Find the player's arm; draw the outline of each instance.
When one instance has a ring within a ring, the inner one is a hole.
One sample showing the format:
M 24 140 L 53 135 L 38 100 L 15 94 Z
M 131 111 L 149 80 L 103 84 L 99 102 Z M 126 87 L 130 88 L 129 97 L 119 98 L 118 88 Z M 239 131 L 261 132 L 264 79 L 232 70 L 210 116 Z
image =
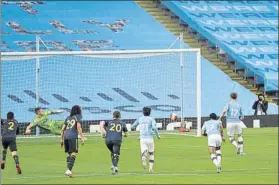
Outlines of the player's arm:
M 153 119 L 152 122 L 152 128 L 156 135 L 159 140 L 160 138 L 160 136 L 158 131 L 157 126 L 155 119 Z
M 201 133 L 203 136 L 207 136 L 206 130 L 205 123 L 204 123 L 201 130 L 202 133 Z
M 61 148 L 63 146 L 64 142 L 64 133 L 66 129 L 66 124 L 64 124 L 61 130 Z
M 126 137 L 128 136 L 128 130 L 125 123 L 123 125 L 123 134 L 124 132 L 123 136 Z
M 77 126 L 78 133 L 80 136 L 83 144 L 84 144 L 85 138 L 83 135 L 81 125 L 80 121 L 79 123 L 78 121 Z
M 100 130 L 102 137 L 105 137 L 106 133 L 105 129 L 107 126 L 107 122 L 103 121 L 100 121 Z
M 221 136 L 223 141 L 225 142 L 225 138 L 223 134 L 223 128 L 221 120 L 219 123 L 219 128 Z
M 223 119 L 222 118 L 226 113 L 228 109 L 228 103 L 227 103 L 224 108 L 220 115 L 219 120 Z
M 31 132 L 31 128 L 35 126 L 36 124 L 33 123 L 35 122 L 31 122 L 27 127 L 25 133 L 26 134 L 30 134 Z
M 131 125 L 131 129 L 136 129 L 136 128 L 139 124 L 139 119 L 138 119 Z
M 240 120 L 244 120 L 244 116 L 242 107 L 241 106 L 239 111 L 240 117 L 239 116 Z

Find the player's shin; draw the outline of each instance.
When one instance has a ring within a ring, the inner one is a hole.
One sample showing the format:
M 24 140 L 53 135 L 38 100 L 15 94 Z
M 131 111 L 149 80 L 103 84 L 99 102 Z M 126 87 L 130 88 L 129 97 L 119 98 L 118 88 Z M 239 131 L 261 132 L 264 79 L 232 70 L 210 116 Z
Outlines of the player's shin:
M 216 156 L 218 164 L 221 166 L 221 162 L 222 156 L 220 147 L 216 147 Z
M 144 168 L 146 167 L 147 151 L 146 149 L 142 154 L 141 157 Z
M 241 134 L 239 135 L 238 136 L 238 148 L 240 153 L 243 153 L 243 138 Z
M 76 157 L 75 155 L 71 155 L 68 160 L 68 157 L 67 159 L 68 163 L 67 161 L 67 166 L 68 170 L 72 171 L 72 169 L 74 165 Z
M 154 160 L 154 152 L 149 152 L 149 171 L 152 171 L 153 170 Z
M 210 155 L 212 161 L 216 167 L 219 165 L 215 154 L 211 153 L 211 157 Z
M 231 143 L 236 147 L 237 147 L 237 143 L 234 138 L 235 137 L 229 137 Z
M 119 156 L 118 154 L 113 154 L 112 161 L 113 166 L 116 167 L 118 166 Z
M 14 159 L 16 165 L 17 164 L 18 166 L 19 162 L 19 158 L 17 154 L 15 153 L 17 152 L 13 152 L 12 155 Z
M 3 153 L 2 158 L 2 162 L 4 162 L 6 160 L 7 150 L 4 149 L 2 153 Z

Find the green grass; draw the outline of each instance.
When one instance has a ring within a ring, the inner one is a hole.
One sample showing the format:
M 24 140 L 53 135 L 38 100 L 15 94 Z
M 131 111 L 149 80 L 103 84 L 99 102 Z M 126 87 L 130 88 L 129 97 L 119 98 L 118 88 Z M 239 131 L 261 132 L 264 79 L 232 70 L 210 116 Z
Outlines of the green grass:
M 60 147 L 59 138 L 19 139 L 18 141 L 19 157 L 23 172 L 22 176 L 16 175 L 13 159 L 8 155 L 6 168 L 2 173 L 2 183 L 7 184 L 27 183 L 42 184 L 58 184 L 62 183 L 67 184 L 77 183 L 92 184 L 111 183 L 132 184 L 136 183 L 143 184 L 148 183 L 173 184 L 177 183 L 184 184 L 202 183 L 211 184 L 230 184 L 234 183 L 267 184 L 278 184 L 278 128 L 263 128 L 261 129 L 244 129 L 244 149 L 247 154 L 243 156 L 236 155 L 235 149 L 228 141 L 222 145 L 223 163 L 223 170 L 221 174 L 217 174 L 215 168 L 210 159 L 207 149 L 207 141 L 205 137 L 198 138 L 172 135 L 163 135 L 161 140 L 155 140 L 156 152 L 155 157 L 154 174 L 149 174 L 141 167 L 139 144 L 137 137 L 133 136 L 124 139 L 121 152 L 119 167 L 121 172 L 113 177 L 110 173 L 110 155 L 104 143 L 104 139 L 97 137 L 89 137 L 85 145 L 80 147 L 79 151 L 73 171 L 75 178 L 67 178 L 64 174 L 66 167 L 66 155 Z

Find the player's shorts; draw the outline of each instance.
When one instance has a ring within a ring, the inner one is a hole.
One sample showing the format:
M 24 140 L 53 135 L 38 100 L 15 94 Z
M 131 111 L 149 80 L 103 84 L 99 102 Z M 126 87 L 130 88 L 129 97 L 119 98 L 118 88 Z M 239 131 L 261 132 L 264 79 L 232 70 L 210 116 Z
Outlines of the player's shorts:
M 108 149 L 109 149 L 111 153 L 120 155 L 120 150 L 122 141 L 120 140 L 106 140 L 106 145 Z
M 17 151 L 16 138 L 2 138 L 2 145 L 5 150 L 9 147 L 10 151 L 12 152 Z
M 235 134 L 241 135 L 242 133 L 242 128 L 243 122 L 241 121 L 237 122 L 227 122 L 227 129 L 226 127 L 227 131 L 227 135 L 230 137 L 234 137 Z
M 77 138 L 75 139 L 66 139 L 64 140 L 64 144 L 65 152 L 68 153 L 74 153 L 72 152 L 78 153 L 78 140 Z
M 220 147 L 222 143 L 222 140 L 221 135 L 217 134 L 211 134 L 213 135 L 209 135 L 208 138 L 208 145 L 209 147 L 213 147 L 217 148 L 215 147 Z
M 149 152 L 154 152 L 154 146 L 155 148 L 154 144 L 154 140 L 152 139 L 140 139 L 141 154 L 142 153 L 146 151 Z

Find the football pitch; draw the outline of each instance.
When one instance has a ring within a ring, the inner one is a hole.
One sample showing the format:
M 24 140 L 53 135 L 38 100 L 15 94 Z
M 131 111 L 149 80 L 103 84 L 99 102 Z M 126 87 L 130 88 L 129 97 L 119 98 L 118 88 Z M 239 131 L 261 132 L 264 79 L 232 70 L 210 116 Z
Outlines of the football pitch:
M 54 138 L 18 139 L 18 152 L 23 174 L 17 176 L 14 162 L 11 156 L 7 156 L 7 161 L 6 168 L 2 173 L 2 184 L 23 184 L 27 183 L 38 184 L 113 184 L 119 183 L 124 184 L 196 184 L 238 184 L 242 183 L 259 184 L 278 184 L 278 128 L 263 128 L 259 129 L 244 129 L 244 150 L 246 155 L 240 156 L 236 155 L 235 148 L 229 143 L 228 139 L 222 146 L 222 174 L 217 174 L 216 169 L 210 159 L 207 149 L 207 137 L 202 137 L 198 138 L 185 136 L 165 134 L 161 135 L 161 140 L 155 139 L 155 158 L 154 173 L 150 174 L 142 168 L 138 136 L 129 136 L 123 140 L 119 165 L 120 173 L 114 176 L 111 175 L 110 168 L 111 164 L 110 155 L 104 143 L 104 139 L 100 137 L 89 137 L 85 145 L 79 147 L 79 151 L 73 171 L 74 178 L 69 178 L 63 175 L 66 169 L 66 155 L 60 147 L 60 138 Z

